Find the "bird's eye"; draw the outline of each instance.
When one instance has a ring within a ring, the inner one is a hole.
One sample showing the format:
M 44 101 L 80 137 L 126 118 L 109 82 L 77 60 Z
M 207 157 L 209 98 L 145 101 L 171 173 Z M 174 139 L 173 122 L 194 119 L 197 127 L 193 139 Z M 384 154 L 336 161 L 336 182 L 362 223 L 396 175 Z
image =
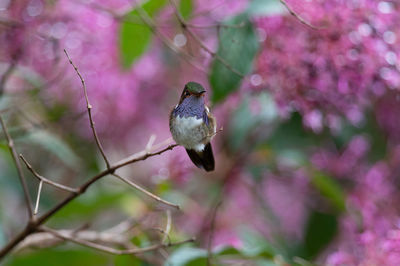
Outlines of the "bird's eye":
M 184 95 L 186 96 L 186 97 L 190 95 L 190 94 L 187 90 Z

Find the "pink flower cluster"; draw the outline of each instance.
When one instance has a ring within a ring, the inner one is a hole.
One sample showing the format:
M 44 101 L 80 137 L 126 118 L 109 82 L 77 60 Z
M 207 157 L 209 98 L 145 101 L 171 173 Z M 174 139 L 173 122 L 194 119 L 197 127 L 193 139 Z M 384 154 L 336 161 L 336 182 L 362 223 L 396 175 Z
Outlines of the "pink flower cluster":
M 390 90 L 398 90 L 400 86 L 399 36 L 400 10 L 399 4 L 393 1 L 380 1 L 368 0 L 346 1 L 339 0 L 329 1 L 293 1 L 285 1 L 299 16 L 312 25 L 320 29 L 315 30 L 299 22 L 292 16 L 276 16 L 258 19 L 257 24 L 260 30 L 266 34 L 261 53 L 257 61 L 257 72 L 263 79 L 262 87 L 267 87 L 274 95 L 276 100 L 282 107 L 297 110 L 304 114 L 305 124 L 317 132 L 321 131 L 324 125 L 333 128 L 337 127 L 337 115 L 343 115 L 354 124 L 360 123 L 363 118 L 363 111 Z

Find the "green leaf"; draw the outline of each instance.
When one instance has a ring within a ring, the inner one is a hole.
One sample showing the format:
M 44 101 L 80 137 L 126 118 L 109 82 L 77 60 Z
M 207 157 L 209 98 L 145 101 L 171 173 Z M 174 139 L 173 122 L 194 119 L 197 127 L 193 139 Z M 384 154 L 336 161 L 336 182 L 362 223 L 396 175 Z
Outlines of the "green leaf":
M 219 247 L 213 251 L 213 254 L 218 256 L 229 255 L 240 255 L 241 253 L 240 251 L 235 248 L 231 246 L 221 246 L 223 247 Z
M 338 224 L 337 217 L 334 215 L 319 212 L 315 211 L 316 212 L 312 212 L 308 220 L 305 230 L 305 236 L 303 246 L 304 252 L 303 257 L 307 259 L 313 258 L 329 244 L 332 240 L 336 234 L 338 229 Z
M 338 183 L 332 178 L 320 172 L 316 171 L 313 175 L 311 181 L 315 188 L 326 198 L 335 206 L 338 211 L 345 211 L 346 208 L 345 203 L 345 194 L 344 192 Z
M 258 50 L 259 44 L 253 25 L 249 20 L 248 13 L 243 13 L 224 23 L 230 25 L 235 25 L 235 27 L 225 27 L 221 30 L 217 55 L 220 58 L 230 66 L 228 67 L 215 56 L 214 61 L 213 61 L 209 78 L 210 84 L 213 89 L 212 96 L 212 100 L 214 103 L 222 101 L 227 96 L 238 88 L 241 82 L 243 77 L 233 72 L 232 69 L 233 69 L 244 75 L 248 74 L 251 70 L 255 56 Z
M 203 249 L 191 247 L 180 247 L 171 254 L 171 255 L 165 263 L 164 265 L 167 266 L 171 265 L 176 266 L 199 266 L 206 265 L 207 251 Z
M 151 41 L 152 34 L 151 30 L 147 25 L 143 24 L 134 24 L 126 20 L 121 23 L 120 30 L 119 40 L 120 48 L 120 54 L 121 62 L 124 68 L 129 68 L 133 63 L 137 59 L 147 50 Z M 143 10 L 152 18 L 155 16 L 166 3 L 166 0 L 150 0 L 142 5 Z M 136 8 L 129 12 L 129 17 L 139 18 L 137 9 Z
M 179 11 L 183 18 L 186 19 L 192 14 L 193 8 L 193 4 L 192 0 L 181 0 L 179 4 Z
M 45 149 L 51 153 L 57 156 L 60 160 L 66 164 L 71 167 L 76 167 L 79 163 L 79 158 L 69 146 L 68 144 L 61 139 L 47 131 L 35 131 L 18 139 L 18 141 L 23 142 L 27 144 L 32 144 L 37 145 Z

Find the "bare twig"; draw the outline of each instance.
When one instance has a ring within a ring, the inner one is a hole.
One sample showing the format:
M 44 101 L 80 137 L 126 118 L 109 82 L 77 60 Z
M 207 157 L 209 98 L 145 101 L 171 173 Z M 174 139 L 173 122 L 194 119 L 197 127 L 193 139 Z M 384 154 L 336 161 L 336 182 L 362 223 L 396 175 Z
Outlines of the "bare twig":
M 159 197 L 153 194 L 135 183 L 115 173 L 112 174 L 112 175 L 129 185 L 140 191 L 150 197 L 157 201 L 169 206 L 179 209 L 180 208 L 179 205 L 174 204 L 162 199 Z
M 117 169 L 129 164 L 135 163 L 135 162 L 144 160 L 150 157 L 161 154 L 166 151 L 171 150 L 179 145 L 177 144 L 170 144 L 170 145 L 163 149 L 158 152 L 149 153 L 145 151 L 146 150 L 137 153 L 129 157 L 118 162 L 112 167 L 110 168 L 114 168 Z
M 24 163 L 28 169 L 39 181 L 50 185 L 56 188 L 69 192 L 73 193 L 77 193 L 78 191 L 78 189 L 69 187 L 58 183 L 50 180 L 38 174 L 33 168 L 27 161 L 21 153 L 19 156 Z
M 8 146 L 14 162 L 16 166 L 18 174 L 21 184 L 23 188 L 24 196 L 29 218 L 31 220 L 33 216 L 32 206 L 32 202 L 27 186 L 23 172 L 21 168 L 20 162 L 19 162 L 17 154 L 15 150 L 14 143 L 11 137 L 8 132 L 8 130 L 1 116 L 0 117 L 0 122 L 2 126 L 3 130 L 4 133 L 8 143 Z
M 87 241 L 92 241 L 101 243 L 105 243 L 115 245 L 122 245 L 128 241 L 129 241 L 128 237 L 123 234 L 112 233 L 106 232 L 100 232 L 89 230 L 59 230 L 59 233 L 67 236 L 86 240 Z M 17 246 L 15 250 L 17 252 L 29 248 L 33 248 L 40 247 L 42 248 L 47 247 L 51 247 L 60 244 L 66 240 L 56 237 L 52 234 L 47 232 L 38 232 L 40 233 L 33 234 L 28 237 Z
M 146 146 L 146 152 L 150 152 L 154 143 L 155 139 L 156 139 L 156 135 L 152 134 L 150 137 Z
M 34 211 L 34 215 L 37 215 L 39 206 L 40 199 L 42 188 L 43 183 L 42 179 L 39 183 L 37 197 Z
M 84 79 L 80 73 L 78 69 L 69 56 L 69 55 L 65 49 L 64 48 L 64 53 L 65 53 L 69 61 L 69 62 L 73 67 L 78 76 L 81 81 L 83 87 L 85 100 L 86 100 L 87 109 L 90 123 L 90 126 L 97 146 L 106 164 L 108 170 L 110 168 L 110 164 L 106 156 L 102 146 L 99 139 L 95 128 L 94 125 L 95 124 L 93 120 L 91 112 L 92 106 L 89 101 L 88 97 L 87 90 Z
M 318 27 L 313 25 L 306 21 L 291 8 L 289 6 L 284 0 L 279 0 L 285 7 L 289 12 L 289 13 L 297 19 L 303 24 L 315 30 L 319 30 L 324 28 L 321 27 Z
M 107 246 L 99 244 L 93 242 L 78 238 L 69 236 L 61 233 L 55 230 L 45 227 L 41 227 L 41 230 L 52 234 L 55 236 L 83 246 L 89 247 L 97 250 L 116 255 L 130 254 L 134 254 L 147 252 L 156 250 L 163 247 L 168 247 L 182 244 L 192 242 L 194 241 L 194 238 L 189 239 L 177 242 L 166 244 L 160 243 L 156 244 L 143 248 L 137 248 L 122 250 L 117 249 Z

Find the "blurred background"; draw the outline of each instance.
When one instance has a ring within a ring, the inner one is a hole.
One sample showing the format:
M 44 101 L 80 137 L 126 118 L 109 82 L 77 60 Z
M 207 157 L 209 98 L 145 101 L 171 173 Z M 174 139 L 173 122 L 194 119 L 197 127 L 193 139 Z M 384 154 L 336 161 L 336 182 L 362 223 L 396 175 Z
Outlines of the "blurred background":
M 180 205 L 182 211 L 170 210 L 111 176 L 101 180 L 51 218 L 46 224 L 56 229 L 106 231 L 124 221 L 134 221 L 128 237 L 134 247 L 145 247 L 164 238 L 155 228 L 164 228 L 170 213 L 171 225 L 169 236 L 173 241 L 196 237 L 196 242 L 136 255 L 114 256 L 70 243 L 27 247 L 9 254 L 3 262 L 7 265 L 191 265 L 360 265 L 400 265 L 400 93 L 400 5 L 399 1 L 351 0 L 171 0 L 132 1 L 128 0 L 0 0 L 0 113 L 9 129 L 18 153 L 22 153 L 40 174 L 54 181 L 73 187 L 78 186 L 103 169 L 105 165 L 92 137 L 80 80 L 64 54 L 65 48 L 86 81 L 97 131 L 110 161 L 115 162 L 144 149 L 151 135 L 156 136 L 155 145 L 171 137 L 168 126 L 169 113 L 178 102 L 185 83 L 195 81 L 205 85 L 209 105 L 223 130 L 212 141 L 216 163 L 215 171 L 208 173 L 195 167 L 182 147 L 123 168 L 119 173 L 163 198 Z M 0 133 L 0 247 L 4 245 L 23 228 L 28 219 L 21 186 L 4 135 Z M 44 185 L 39 210 L 39 216 L 66 197 L 68 193 Z M 24 168 L 30 193 L 35 199 L 39 182 Z

